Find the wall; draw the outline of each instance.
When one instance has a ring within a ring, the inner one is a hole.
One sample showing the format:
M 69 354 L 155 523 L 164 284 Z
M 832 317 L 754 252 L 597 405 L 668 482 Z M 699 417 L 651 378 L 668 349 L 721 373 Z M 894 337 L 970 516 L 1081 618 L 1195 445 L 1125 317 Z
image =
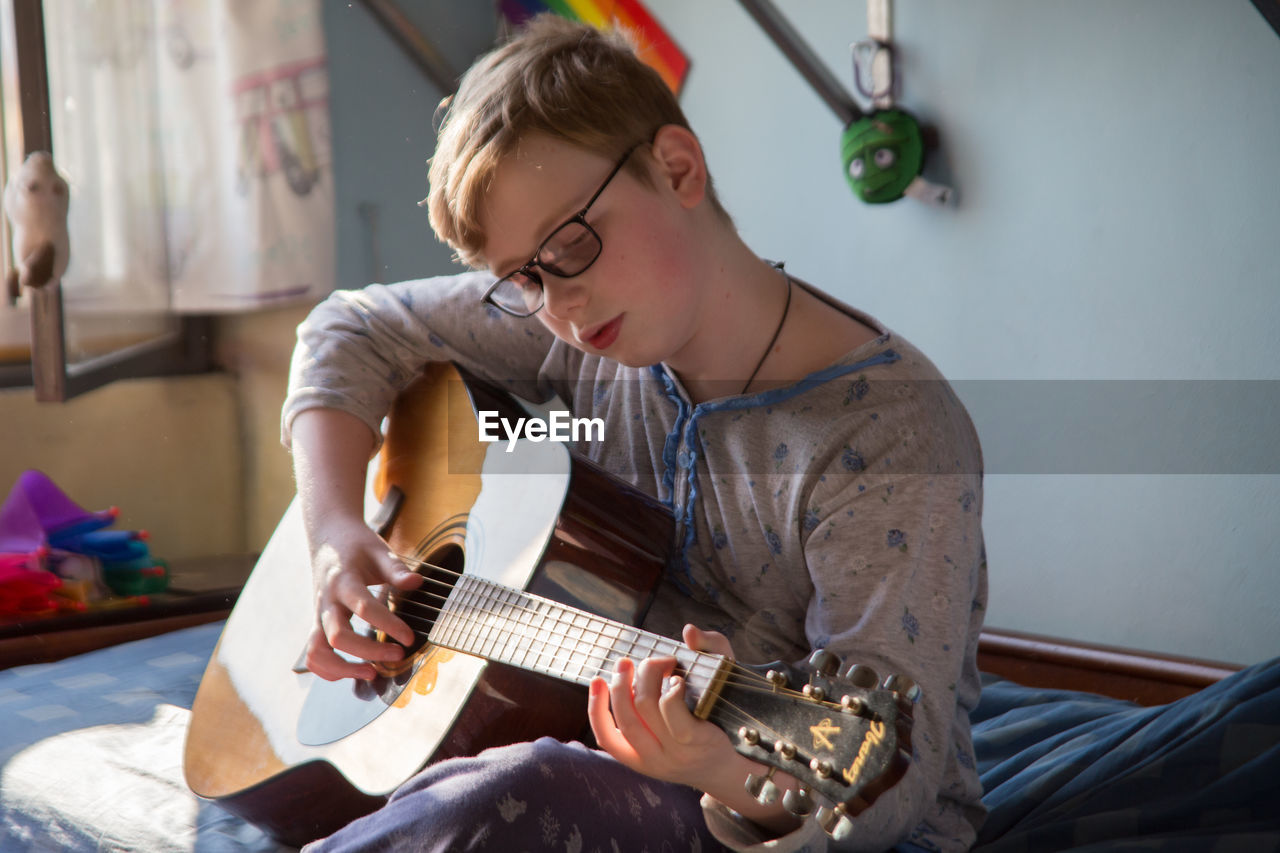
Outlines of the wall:
M 362 4 L 323 3 L 329 60 L 331 129 L 334 158 L 337 281 L 340 287 L 359 287 L 374 281 L 394 281 L 457 271 L 447 247 L 436 241 L 417 202 L 427 194 L 426 162 L 434 146 L 433 115 L 442 95 L 392 40 Z M 295 307 L 220 320 L 217 359 L 235 375 L 238 422 L 245 438 L 242 464 L 245 487 L 243 510 L 247 548 L 261 550 L 294 494 L 290 457 L 279 442 L 279 416 L 297 324 L 304 318 L 309 306 Z M 400 4 L 402 9 L 459 72 L 492 42 L 495 31 L 494 12 L 483 3 L 463 9 L 441 0 Z
M 723 197 L 750 243 L 764 256 L 786 259 L 791 271 L 876 315 L 924 348 L 959 387 L 978 424 L 989 463 L 985 513 L 992 588 L 991 625 L 1242 662 L 1280 654 L 1280 575 L 1274 521 L 1280 509 L 1280 481 L 1268 456 L 1280 346 L 1273 324 L 1280 311 L 1280 159 L 1272 155 L 1280 124 L 1280 41 L 1248 1 L 1092 0 L 1069 4 L 920 0 L 895 4 L 903 104 L 938 126 L 944 143 L 931 168 L 955 180 L 959 206 L 939 211 L 906 201 L 875 209 L 856 202 L 839 172 L 838 123 L 733 0 L 647 0 L 694 61 L 683 104 L 703 139 Z M 36 407 L 25 391 L 4 392 L 0 481 L 9 482 L 23 467 L 44 466 L 89 507 L 120 503 L 131 522 L 156 530 L 158 551 L 192 554 L 261 547 L 291 493 L 287 455 L 278 447 L 276 418 L 299 308 L 223 322 L 219 350 L 234 375 L 112 385 L 66 407 Z M 326 3 L 337 180 L 339 281 L 352 285 L 449 271 L 448 252 L 431 238 L 421 210 L 436 93 L 357 4 Z M 778 0 L 778 4 L 842 80 L 850 80 L 848 46 L 867 32 L 862 2 Z M 1090 414 L 1110 415 L 1102 388 L 1121 380 L 1164 381 L 1130 388 L 1125 399 L 1152 397 L 1093 445 L 1046 417 L 1024 421 L 1032 402 L 1072 416 L 1053 380 L 1109 380 L 1084 385 Z M 403 5 L 461 68 L 493 33 L 489 3 L 463 11 L 442 1 Z M 1116 474 L 1118 440 L 1123 451 L 1164 448 L 1135 473 Z M 1228 400 L 1205 411 L 1167 406 L 1224 390 Z M 1214 451 L 1208 464 L 1170 464 L 1185 447 Z
M 241 437 L 234 379 L 225 374 L 209 374 L 197 377 L 120 381 L 60 405 L 36 404 L 30 388 L 0 390 L 4 440 L 0 445 L 0 483 L 6 495 L 20 473 L 31 468 L 43 470 L 78 504 L 94 511 L 117 505 L 121 510 L 117 528 L 149 530 L 152 553 L 170 561 L 216 554 L 241 553 L 245 550 Z
M 427 163 L 434 149 L 434 116 L 444 93 L 434 87 L 360 3 L 324 3 L 323 10 L 329 52 L 330 88 L 335 163 L 338 248 L 338 280 L 342 286 L 395 281 L 462 270 L 451 259 L 451 250 L 436 239 L 418 202 L 427 196 Z M 492 3 L 459 4 L 450 0 L 418 0 L 396 4 L 459 74 L 492 43 L 497 29 Z
M 908 200 L 874 208 L 854 199 L 840 171 L 838 121 L 733 0 L 649 0 L 648 5 L 693 59 L 683 104 L 701 138 L 724 200 L 750 244 L 764 256 L 787 260 L 789 270 L 882 319 L 922 347 L 957 385 L 981 430 L 987 462 L 985 521 L 990 562 L 990 625 L 1247 663 L 1280 654 L 1280 549 L 1275 531 L 1280 495 L 1273 422 L 1280 413 L 1280 341 L 1274 322 L 1280 314 L 1280 157 L 1280 39 L 1248 0 L 1138 0 L 1065 3 L 919 0 L 894 3 L 902 104 L 939 128 L 942 144 L 929 173 L 955 182 L 959 205 L 939 211 Z M 853 89 L 849 44 L 866 36 L 866 4 L 833 0 L 775 1 L 837 77 Z

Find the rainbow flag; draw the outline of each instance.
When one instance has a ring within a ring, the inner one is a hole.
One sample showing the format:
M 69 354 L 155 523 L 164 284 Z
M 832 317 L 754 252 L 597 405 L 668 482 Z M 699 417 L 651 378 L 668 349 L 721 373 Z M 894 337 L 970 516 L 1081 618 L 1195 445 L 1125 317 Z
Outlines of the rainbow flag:
M 636 35 L 641 59 L 656 70 L 675 93 L 679 94 L 689 69 L 689 59 L 638 0 L 500 0 L 500 9 L 503 16 L 514 25 L 518 25 L 534 15 L 548 11 L 604 29 L 616 25 L 629 30 Z

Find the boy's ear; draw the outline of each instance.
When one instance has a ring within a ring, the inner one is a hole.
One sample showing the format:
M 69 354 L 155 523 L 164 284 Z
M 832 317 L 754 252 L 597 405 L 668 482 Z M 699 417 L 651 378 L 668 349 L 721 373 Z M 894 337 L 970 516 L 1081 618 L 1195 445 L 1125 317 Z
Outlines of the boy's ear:
M 684 207 L 693 208 L 706 196 L 707 170 L 701 147 L 695 135 L 684 127 L 669 124 L 660 128 L 655 135 L 651 150 L 656 165 L 657 177 L 663 186 L 672 190 Z

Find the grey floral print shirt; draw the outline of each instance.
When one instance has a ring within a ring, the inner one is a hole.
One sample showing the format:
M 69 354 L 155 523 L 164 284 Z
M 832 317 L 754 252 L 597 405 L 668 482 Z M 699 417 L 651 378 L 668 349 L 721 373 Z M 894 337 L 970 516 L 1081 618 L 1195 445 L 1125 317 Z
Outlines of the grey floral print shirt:
M 967 850 L 984 815 L 967 719 L 980 694 L 976 649 L 986 602 L 986 568 L 981 525 L 982 463 L 979 442 L 965 409 L 934 365 L 911 344 L 869 316 L 835 303 L 879 333 L 879 337 L 788 387 L 694 404 L 674 373 L 662 367 L 630 368 L 565 345 L 532 319 L 515 319 L 480 304 L 489 275 L 471 273 L 335 293 L 313 311 L 300 328 L 282 426 L 286 445 L 293 416 L 310 407 L 336 407 L 362 418 L 376 434 L 395 396 L 431 361 L 446 360 L 544 401 L 557 395 L 574 417 L 603 418 L 605 441 L 582 442 L 575 450 L 669 505 L 677 520 L 677 557 L 643 627 L 676 638 L 687 621 L 728 635 L 739 660 L 803 662 L 816 647 L 918 683 L 922 695 L 914 709 L 913 760 L 905 776 L 854 820 L 854 833 L 838 846 L 811 821 L 786 838 L 771 840 L 708 797 L 703 802 L 709 828 L 724 843 L 738 850 L 883 850 L 904 839 L 926 849 Z

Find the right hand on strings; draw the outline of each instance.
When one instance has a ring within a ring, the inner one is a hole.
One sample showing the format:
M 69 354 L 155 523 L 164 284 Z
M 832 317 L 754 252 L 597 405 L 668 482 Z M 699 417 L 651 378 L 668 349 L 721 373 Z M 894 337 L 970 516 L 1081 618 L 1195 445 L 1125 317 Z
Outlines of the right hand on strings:
M 351 624 L 353 614 L 405 646 L 414 644 L 413 631 L 368 589 L 385 583 L 402 591 L 420 586 L 423 576 L 410 571 L 390 550 L 386 542 L 367 526 L 363 517 L 365 479 L 375 437 L 361 420 L 338 410 L 319 408 L 302 411 L 293 421 L 291 435 L 296 480 L 311 557 L 316 620 L 306 650 L 306 666 L 319 677 L 331 680 L 351 677 L 369 680 L 378 675 L 372 663 L 401 660 L 405 651 L 400 644 L 379 641 L 356 631 Z M 363 663 L 344 659 L 338 651 L 363 659 Z
M 307 644 L 306 665 L 311 672 L 329 681 L 350 677 L 369 680 L 378 675 L 372 662 L 392 662 L 402 659 L 405 647 L 412 646 L 415 640 L 413 630 L 389 608 L 370 588 L 386 584 L 400 590 L 415 589 L 422 583 L 423 577 L 407 568 L 380 537 L 359 519 L 331 525 L 325 537 L 311 549 L 317 620 Z M 382 642 L 355 629 L 351 621 L 353 614 L 397 642 Z M 338 650 L 359 658 L 363 663 L 352 662 L 339 655 Z

